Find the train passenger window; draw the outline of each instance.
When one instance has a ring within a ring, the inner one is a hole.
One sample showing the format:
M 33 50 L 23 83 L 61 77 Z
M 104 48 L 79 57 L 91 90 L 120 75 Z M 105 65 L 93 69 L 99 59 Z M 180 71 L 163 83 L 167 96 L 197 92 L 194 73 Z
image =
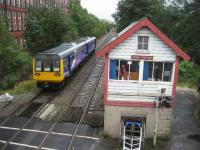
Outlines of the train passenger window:
M 44 71 L 51 71 L 51 61 L 50 60 L 46 60 L 45 62 L 44 60 Z
M 36 60 L 35 70 L 38 71 L 42 71 L 42 61 L 40 60 Z
M 53 63 L 53 71 L 55 71 L 59 72 L 60 70 L 60 64 L 59 60 L 54 60 Z

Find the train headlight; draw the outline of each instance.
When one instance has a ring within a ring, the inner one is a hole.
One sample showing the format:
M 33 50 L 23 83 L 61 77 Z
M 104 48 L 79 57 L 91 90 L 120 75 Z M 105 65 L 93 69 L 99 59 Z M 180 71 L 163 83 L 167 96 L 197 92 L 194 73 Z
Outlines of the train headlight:
M 55 73 L 55 76 L 58 77 L 60 76 L 60 73 Z
M 40 76 L 40 73 L 35 73 L 35 76 Z

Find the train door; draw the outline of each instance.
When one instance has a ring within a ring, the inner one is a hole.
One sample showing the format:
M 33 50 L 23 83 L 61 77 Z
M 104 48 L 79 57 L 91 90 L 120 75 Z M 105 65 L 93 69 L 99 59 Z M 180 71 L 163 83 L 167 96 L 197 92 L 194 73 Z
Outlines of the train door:
M 67 76 L 69 76 L 70 72 L 69 61 L 69 57 L 68 56 L 64 58 L 64 74 L 65 78 Z
M 69 57 L 69 66 L 71 67 L 69 67 L 71 72 L 72 71 L 76 68 L 75 67 L 76 63 L 75 52 L 74 52 L 70 54 Z
M 87 43 L 86 46 L 85 50 L 86 48 L 86 51 L 87 57 L 89 54 L 89 43 Z

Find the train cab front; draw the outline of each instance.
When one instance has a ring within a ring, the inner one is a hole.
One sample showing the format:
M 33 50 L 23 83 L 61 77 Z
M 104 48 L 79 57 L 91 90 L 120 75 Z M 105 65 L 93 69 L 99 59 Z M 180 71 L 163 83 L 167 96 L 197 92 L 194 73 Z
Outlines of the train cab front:
M 63 76 L 62 67 L 62 61 L 58 55 L 54 54 L 37 54 L 35 58 L 33 60 L 33 79 L 37 81 L 37 87 L 41 88 L 46 89 L 56 88 L 61 86 L 64 78 Z

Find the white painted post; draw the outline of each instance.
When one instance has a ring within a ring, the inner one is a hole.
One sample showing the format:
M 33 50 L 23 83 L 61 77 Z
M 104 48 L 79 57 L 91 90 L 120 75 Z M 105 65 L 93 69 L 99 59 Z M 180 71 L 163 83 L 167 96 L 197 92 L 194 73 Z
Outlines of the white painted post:
M 125 127 L 124 125 L 123 137 L 123 150 L 125 150 Z
M 142 127 L 140 127 L 140 141 L 139 146 L 139 150 L 141 150 L 142 138 Z
M 155 123 L 154 134 L 153 141 L 153 145 L 155 148 L 156 144 L 156 140 L 158 128 L 159 112 L 158 113 L 159 105 L 159 101 L 156 101 L 156 109 L 155 116 L 156 114 Z
M 133 135 L 131 138 L 131 150 L 133 150 Z

